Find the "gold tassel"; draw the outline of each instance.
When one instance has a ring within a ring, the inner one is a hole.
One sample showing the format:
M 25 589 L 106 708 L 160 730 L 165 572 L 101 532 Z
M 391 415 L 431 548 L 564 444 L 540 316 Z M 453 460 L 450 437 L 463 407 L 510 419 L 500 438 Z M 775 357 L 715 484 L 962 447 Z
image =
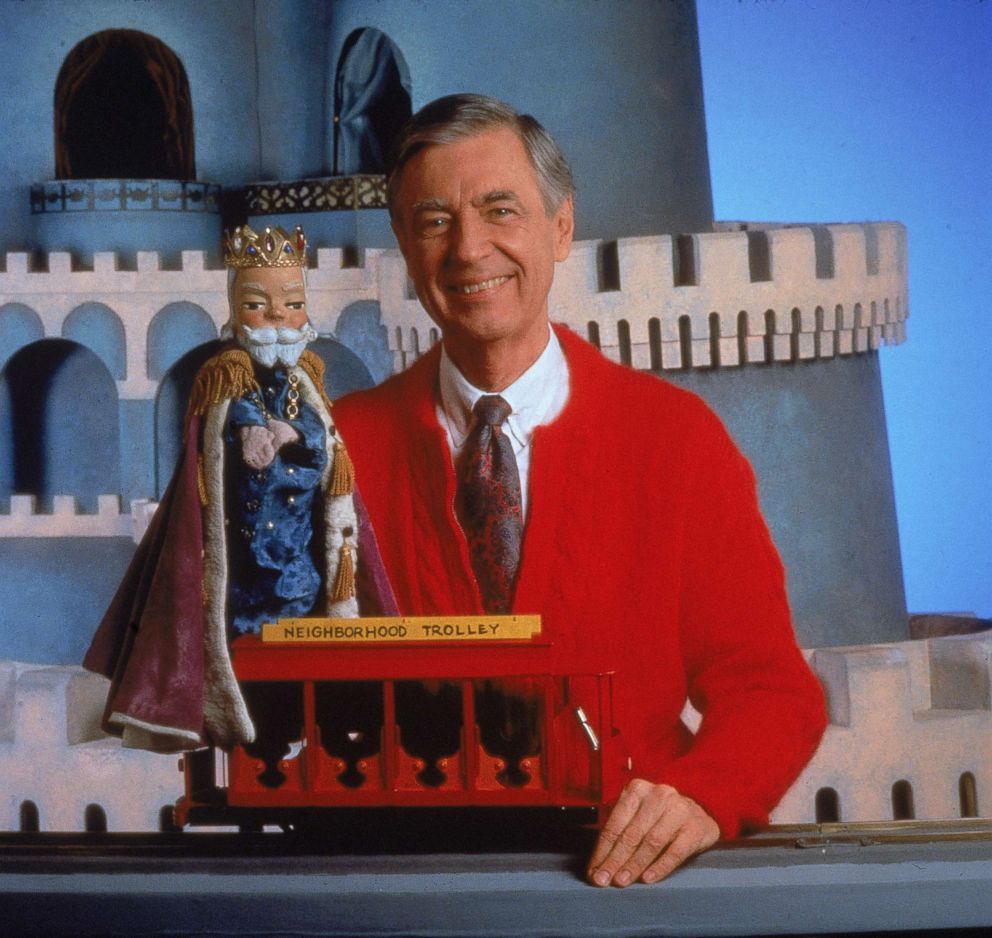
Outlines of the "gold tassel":
M 355 481 L 353 464 L 344 444 L 337 440 L 334 445 L 334 460 L 330 482 L 326 493 L 331 496 L 341 496 L 353 493 Z
M 208 507 L 209 501 L 206 485 L 203 453 L 197 455 L 197 487 L 202 507 Z
M 355 573 L 352 547 L 346 542 L 341 545 L 338 568 L 330 598 L 330 603 L 335 603 L 350 599 L 355 596 Z

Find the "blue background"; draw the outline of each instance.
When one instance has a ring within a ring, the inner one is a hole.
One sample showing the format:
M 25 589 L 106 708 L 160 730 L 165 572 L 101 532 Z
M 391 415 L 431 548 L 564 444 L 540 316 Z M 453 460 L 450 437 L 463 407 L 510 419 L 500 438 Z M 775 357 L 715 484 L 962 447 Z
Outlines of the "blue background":
M 909 320 L 907 344 L 880 352 L 909 611 L 969 611 L 992 617 L 992 441 L 988 374 L 992 359 L 992 3 L 969 0 L 698 0 L 701 54 L 715 213 L 718 219 L 839 222 L 889 219 L 904 222 L 909 232 Z

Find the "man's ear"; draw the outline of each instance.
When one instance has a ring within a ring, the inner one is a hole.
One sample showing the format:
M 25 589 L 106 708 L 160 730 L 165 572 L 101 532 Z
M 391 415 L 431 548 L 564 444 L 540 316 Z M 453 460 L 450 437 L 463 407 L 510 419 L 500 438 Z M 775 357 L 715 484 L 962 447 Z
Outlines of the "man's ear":
M 554 216 L 555 236 L 555 260 L 559 262 L 564 261 L 569 255 L 574 233 L 574 203 L 572 197 L 567 197 L 556 211 Z

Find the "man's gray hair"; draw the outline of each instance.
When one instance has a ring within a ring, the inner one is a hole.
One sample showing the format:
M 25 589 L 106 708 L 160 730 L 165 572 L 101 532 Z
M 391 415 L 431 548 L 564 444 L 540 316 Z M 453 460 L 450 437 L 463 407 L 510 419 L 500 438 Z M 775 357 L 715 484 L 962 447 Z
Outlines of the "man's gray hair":
M 412 117 L 402 129 L 394 143 L 387 165 L 387 202 L 391 216 L 395 217 L 397 195 L 403 168 L 422 149 L 431 145 L 451 143 L 504 127 L 514 131 L 523 144 L 537 177 L 546 213 L 551 216 L 567 198 L 574 196 L 575 188 L 571 171 L 561 150 L 546 129 L 532 116 L 519 113 L 509 105 L 495 98 L 472 94 L 458 94 L 439 98 L 426 105 Z

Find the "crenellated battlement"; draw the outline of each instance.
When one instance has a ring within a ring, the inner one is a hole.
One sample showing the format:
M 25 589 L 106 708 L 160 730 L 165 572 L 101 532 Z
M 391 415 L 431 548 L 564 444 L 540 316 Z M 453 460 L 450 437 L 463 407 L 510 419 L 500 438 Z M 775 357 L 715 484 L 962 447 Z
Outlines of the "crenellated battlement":
M 129 511 L 123 511 L 119 495 L 98 495 L 96 513 L 82 511 L 74 495 L 55 495 L 52 500 L 52 512 L 40 511 L 34 495 L 11 495 L 8 512 L 0 512 L 0 538 L 127 537 L 139 541 L 157 504 L 146 499 L 132 500 Z
M 904 340 L 907 315 L 906 230 L 896 222 L 790 227 L 727 225 L 714 232 L 627 238 L 612 242 L 578 242 L 557 272 L 550 299 L 551 316 L 600 346 L 606 356 L 639 368 L 667 369 L 726 366 L 822 358 L 868 351 Z M 69 315 L 85 303 L 101 304 L 116 314 L 125 331 L 127 377 L 117 380 L 122 399 L 153 398 L 157 385 L 146 374 L 149 325 L 174 304 L 191 303 L 205 312 L 218 331 L 228 317 L 226 270 L 210 267 L 202 251 L 185 251 L 178 269 L 166 268 L 157 252 L 137 252 L 133 262 L 113 253 L 95 253 L 92 268 L 80 268 L 69 253 L 52 253 L 38 259 L 24 253 L 8 254 L 0 278 L 0 307 L 13 302 L 30 308 L 40 320 L 45 337 L 63 337 Z M 319 333 L 333 336 L 341 312 L 354 301 L 378 301 L 397 369 L 407 366 L 437 340 L 437 330 L 413 294 L 402 257 L 395 250 L 367 249 L 359 266 L 341 249 L 319 248 L 307 276 L 312 317 Z
M 551 316 L 597 344 L 609 358 L 641 368 L 665 369 L 724 366 L 821 358 L 864 352 L 904 341 L 907 315 L 906 230 L 898 223 L 863 224 L 732 229 L 675 237 L 664 235 L 575 244 L 568 260 L 559 266 L 550 298 Z M 403 367 L 429 347 L 434 326 L 410 293 L 401 258 L 384 256 L 380 269 L 383 317 L 399 367 Z
M 897 816 L 897 807 L 920 819 L 963 817 L 970 809 L 976 816 L 992 816 L 992 761 L 989 757 L 989 742 L 992 731 L 992 634 L 980 633 L 888 644 L 819 649 L 810 654 L 811 664 L 826 691 L 829 725 L 817 753 L 771 817 L 774 822 L 810 822 L 818 820 L 813 809 L 827 794 L 835 803 L 840 820 L 885 820 Z

